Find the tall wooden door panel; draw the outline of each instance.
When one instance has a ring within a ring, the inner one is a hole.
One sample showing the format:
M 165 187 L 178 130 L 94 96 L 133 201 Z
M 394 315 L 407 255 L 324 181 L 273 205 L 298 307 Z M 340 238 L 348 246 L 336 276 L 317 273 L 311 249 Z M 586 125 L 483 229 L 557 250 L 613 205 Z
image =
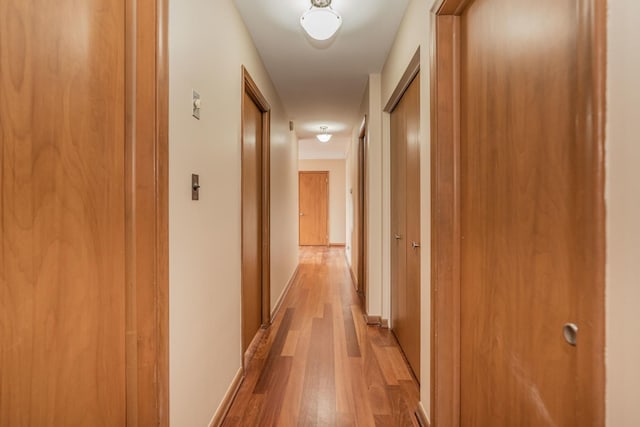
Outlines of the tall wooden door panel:
M 328 172 L 308 172 L 299 172 L 299 239 L 300 245 L 329 245 L 328 234 Z
M 242 317 L 243 351 L 246 350 L 262 323 L 262 191 L 262 137 L 263 133 L 262 124 L 262 112 L 249 95 L 245 92 L 243 106 L 243 135 L 242 158 Z
M 38 2 L 25 0 L 0 2 L 0 192 L 0 340 L 0 426 L 63 425 L 125 426 L 125 18 L 125 1 L 114 0 Z
M 420 79 L 419 74 L 413 81 L 405 94 L 406 100 L 406 205 L 406 296 L 406 316 L 408 328 L 408 335 L 404 341 L 405 354 L 418 379 L 420 378 L 420 277 L 421 272 L 420 261 L 421 230 L 420 225 L 420 168 L 419 123 L 420 103 L 419 99 L 420 89 Z
M 580 384 L 579 376 L 581 335 L 590 333 L 589 322 L 580 325 L 577 348 L 563 339 L 563 324 L 578 323 L 576 302 L 581 298 L 593 298 L 580 290 L 595 278 L 583 274 L 591 269 L 585 236 L 591 236 L 594 225 L 581 220 L 588 212 L 584 211 L 585 190 L 583 177 L 589 165 L 590 149 L 577 134 L 580 93 L 577 64 L 580 50 L 577 44 L 579 9 L 574 0 L 477 0 L 469 5 L 460 17 L 460 76 L 461 336 L 461 426 L 578 426 L 577 390 L 582 386 L 595 387 L 591 384 Z
M 420 378 L 420 175 L 419 152 L 419 116 L 420 106 L 419 102 L 420 84 L 418 75 L 413 80 L 391 114 L 391 229 L 392 233 L 391 246 L 391 302 L 392 328 L 417 378 Z

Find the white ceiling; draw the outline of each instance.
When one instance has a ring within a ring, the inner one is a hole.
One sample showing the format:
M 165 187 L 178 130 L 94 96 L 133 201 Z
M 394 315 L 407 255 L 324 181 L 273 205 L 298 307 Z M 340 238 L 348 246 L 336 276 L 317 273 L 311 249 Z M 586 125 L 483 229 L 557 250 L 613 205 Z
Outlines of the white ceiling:
M 310 0 L 235 0 L 238 9 L 253 38 L 257 48 L 290 117 L 294 121 L 297 135 L 301 140 L 301 155 L 317 146 L 319 152 L 333 152 L 346 149 L 345 139 L 350 138 L 352 128 L 360 123 L 359 109 L 364 93 L 368 74 L 380 72 L 388 53 L 409 0 L 333 0 L 332 7 L 342 15 L 343 23 L 337 34 L 327 42 L 318 42 L 309 38 L 299 25 L 299 18 L 310 6 Z M 313 136 L 318 133 L 321 125 L 327 125 L 334 137 L 329 144 L 312 143 Z

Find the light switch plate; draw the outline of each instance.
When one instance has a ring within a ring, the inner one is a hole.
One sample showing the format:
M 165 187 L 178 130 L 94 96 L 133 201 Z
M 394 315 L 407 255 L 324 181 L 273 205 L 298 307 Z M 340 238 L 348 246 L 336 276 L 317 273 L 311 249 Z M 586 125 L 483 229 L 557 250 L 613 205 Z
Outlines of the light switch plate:
M 191 190 L 192 200 L 199 200 L 199 192 L 200 188 L 199 179 L 199 175 L 197 174 L 192 174 L 191 186 Z
M 200 95 L 197 91 L 193 90 L 192 91 L 192 116 L 197 119 L 200 120 L 200 115 L 201 99 Z

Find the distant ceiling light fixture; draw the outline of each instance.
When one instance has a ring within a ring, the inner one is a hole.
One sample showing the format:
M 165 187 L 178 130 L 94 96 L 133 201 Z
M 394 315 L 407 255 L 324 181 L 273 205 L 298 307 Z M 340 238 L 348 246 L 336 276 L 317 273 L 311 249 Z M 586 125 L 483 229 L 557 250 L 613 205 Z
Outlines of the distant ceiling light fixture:
M 321 126 L 320 129 L 321 129 L 321 133 L 316 135 L 317 138 L 320 142 L 325 143 L 329 142 L 332 136 L 331 134 L 327 133 L 328 127 L 326 126 Z
M 340 15 L 330 7 L 332 0 L 311 0 L 311 8 L 302 15 L 300 19 L 301 27 L 313 38 L 322 41 L 331 38 L 337 32 L 341 25 L 342 19 Z

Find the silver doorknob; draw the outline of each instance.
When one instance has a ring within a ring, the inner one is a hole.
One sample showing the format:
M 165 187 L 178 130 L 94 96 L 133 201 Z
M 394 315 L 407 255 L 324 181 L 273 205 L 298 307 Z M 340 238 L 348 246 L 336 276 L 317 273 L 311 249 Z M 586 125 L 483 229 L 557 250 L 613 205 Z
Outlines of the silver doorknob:
M 576 346 L 577 339 L 578 327 L 576 324 L 572 323 L 566 323 L 563 327 L 563 334 L 566 342 L 572 346 Z
M 398 234 L 394 234 L 394 239 L 396 240 L 400 240 L 401 238 L 402 237 Z
M 419 248 L 420 246 L 420 244 L 414 241 L 413 243 L 412 241 L 412 248 Z

